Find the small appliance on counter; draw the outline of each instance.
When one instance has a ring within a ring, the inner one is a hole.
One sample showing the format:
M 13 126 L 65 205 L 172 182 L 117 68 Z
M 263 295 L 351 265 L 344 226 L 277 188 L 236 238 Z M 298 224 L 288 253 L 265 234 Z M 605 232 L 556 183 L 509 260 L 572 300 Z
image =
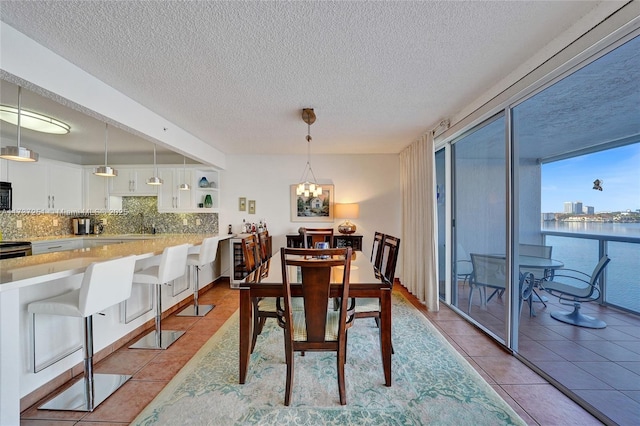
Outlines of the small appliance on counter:
M 93 226 L 92 222 L 90 218 L 74 218 L 72 221 L 73 227 L 73 231 L 74 235 L 87 235 L 93 233 Z
M 0 210 L 12 210 L 12 184 L 9 182 L 0 182 Z

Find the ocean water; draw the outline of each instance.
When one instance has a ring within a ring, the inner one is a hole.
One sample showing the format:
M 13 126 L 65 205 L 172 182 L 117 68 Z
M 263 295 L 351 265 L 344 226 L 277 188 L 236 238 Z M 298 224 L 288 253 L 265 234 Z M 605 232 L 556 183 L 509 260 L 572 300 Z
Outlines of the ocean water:
M 601 236 L 622 236 L 632 238 L 633 242 L 617 242 L 607 241 L 606 254 L 612 259 L 606 269 L 606 281 L 605 298 L 608 303 L 640 313 L 640 223 L 591 223 L 544 222 L 543 230 L 565 232 L 580 234 L 591 234 Z M 552 258 L 562 261 L 566 268 L 574 269 L 591 274 L 598 261 L 598 251 L 599 243 L 597 239 L 588 239 L 553 236 L 546 236 L 546 245 L 553 245 Z

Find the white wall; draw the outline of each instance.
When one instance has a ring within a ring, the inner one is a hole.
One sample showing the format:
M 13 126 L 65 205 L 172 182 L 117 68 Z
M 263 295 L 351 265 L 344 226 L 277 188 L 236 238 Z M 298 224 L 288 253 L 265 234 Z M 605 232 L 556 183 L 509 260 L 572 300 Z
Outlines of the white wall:
M 219 217 L 220 234 L 225 234 L 230 223 L 234 233 L 239 233 L 242 221 L 257 222 L 264 219 L 273 238 L 274 250 L 287 244 L 285 234 L 297 232 L 298 228 L 304 226 L 333 227 L 337 234 L 337 226 L 344 220 L 336 218 L 334 222 L 303 223 L 290 221 L 290 185 L 298 183 L 307 160 L 306 156 L 282 155 L 227 155 L 227 169 L 221 172 L 221 209 Z M 360 205 L 360 217 L 352 221 L 358 227 L 356 232 L 363 235 L 363 252 L 370 257 L 373 233 L 377 231 L 400 236 L 401 225 L 400 163 L 398 154 L 376 155 L 311 155 L 311 165 L 320 184 L 334 184 L 334 202 L 339 203 L 354 202 Z M 252 215 L 238 210 L 238 197 L 256 201 L 256 214 Z M 401 277 L 401 264 L 399 260 L 395 276 Z

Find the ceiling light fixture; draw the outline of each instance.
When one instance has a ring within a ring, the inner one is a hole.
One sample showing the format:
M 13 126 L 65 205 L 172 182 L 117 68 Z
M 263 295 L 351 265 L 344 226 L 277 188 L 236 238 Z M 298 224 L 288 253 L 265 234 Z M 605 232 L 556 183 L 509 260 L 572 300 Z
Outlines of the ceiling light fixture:
M 70 132 L 70 126 L 67 124 L 61 121 L 36 112 L 13 107 L 8 105 L 0 105 L 0 119 L 6 122 L 17 125 L 19 117 L 20 119 L 21 127 L 40 132 L 54 134 L 66 134 Z
M 298 196 L 313 197 L 317 197 L 322 194 L 322 187 L 319 185 L 311 167 L 310 160 L 310 146 L 312 138 L 310 134 L 310 126 L 315 122 L 316 118 L 313 108 L 306 108 L 302 110 L 302 120 L 308 124 L 308 133 L 306 137 L 307 143 L 307 161 L 299 184 L 296 189 L 296 193 Z M 309 182 L 309 173 L 313 180 Z
M 20 146 L 21 138 L 21 120 L 22 116 L 21 109 L 21 87 L 18 85 L 18 109 L 16 126 L 17 124 L 17 146 L 8 146 L 0 149 L 0 157 L 8 160 L 26 162 L 38 162 L 39 154 L 26 148 Z
M 118 175 L 117 170 L 112 168 L 107 165 L 107 151 L 108 129 L 108 125 L 109 124 L 105 123 L 105 159 L 104 166 L 100 166 L 95 169 L 94 175 L 105 177 L 114 177 Z
M 190 190 L 190 185 L 184 181 L 186 181 L 186 158 L 187 157 L 183 156 L 183 181 L 184 182 L 179 185 L 178 189 L 184 191 Z
M 158 176 L 158 171 L 156 161 L 156 146 L 154 143 L 154 176 L 150 177 L 147 181 L 146 183 L 149 185 L 161 185 L 163 184 L 163 180 L 159 177 Z

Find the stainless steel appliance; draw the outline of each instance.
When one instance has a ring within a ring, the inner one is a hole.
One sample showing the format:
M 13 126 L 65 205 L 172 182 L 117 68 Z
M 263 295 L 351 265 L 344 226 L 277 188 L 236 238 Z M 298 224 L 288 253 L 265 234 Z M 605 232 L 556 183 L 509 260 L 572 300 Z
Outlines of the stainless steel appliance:
M 12 186 L 10 182 L 0 182 L 0 210 L 12 210 Z
M 72 220 L 73 228 L 73 233 L 76 235 L 87 235 L 93 232 L 93 226 L 90 218 L 75 218 Z
M 31 242 L 15 241 L 0 241 L 0 259 L 5 259 L 18 257 L 29 256 L 32 254 L 32 246 Z

